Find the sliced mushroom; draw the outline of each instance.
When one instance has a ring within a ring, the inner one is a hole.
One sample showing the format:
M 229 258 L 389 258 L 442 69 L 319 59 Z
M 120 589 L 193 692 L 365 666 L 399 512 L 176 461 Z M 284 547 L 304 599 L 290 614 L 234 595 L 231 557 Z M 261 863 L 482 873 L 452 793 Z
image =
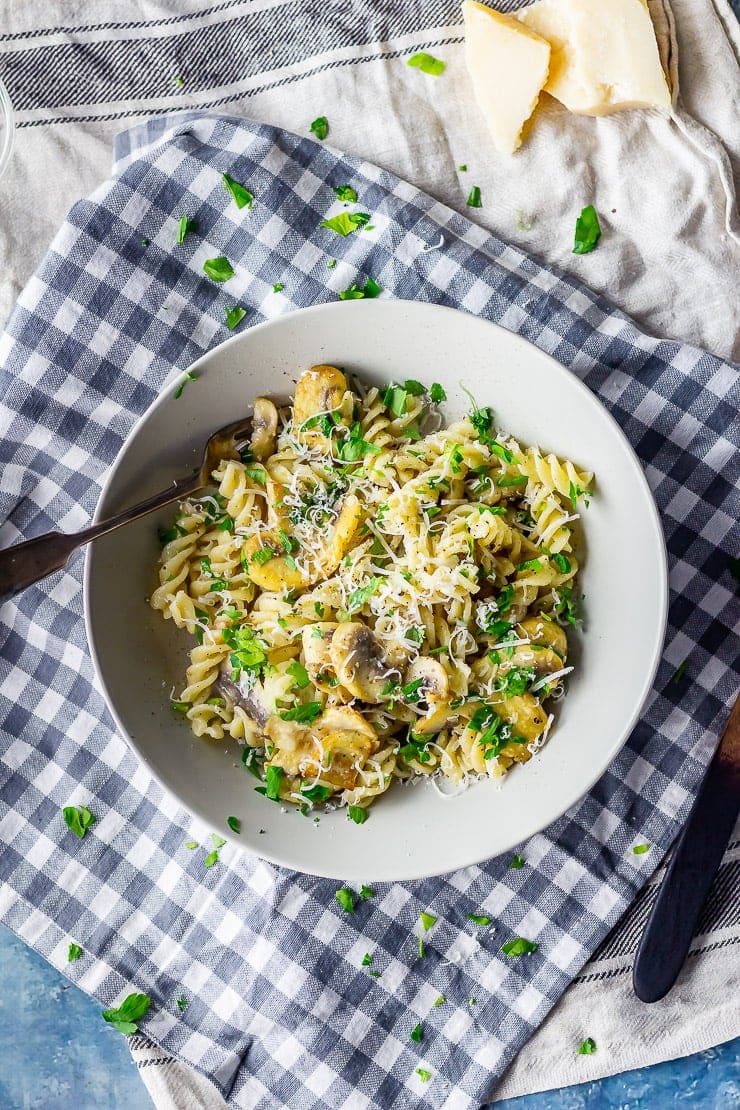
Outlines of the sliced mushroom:
M 563 666 L 563 659 L 550 648 L 533 645 L 519 645 L 512 652 L 511 657 L 501 664 L 499 668 L 499 675 L 512 668 L 525 668 L 532 669 L 538 677 L 561 670 Z
M 260 397 L 255 399 L 252 423 L 251 447 L 254 458 L 259 461 L 263 461 L 271 456 L 275 450 L 276 437 L 278 422 L 278 412 L 273 402 L 266 398 Z
M 547 647 L 558 654 L 561 660 L 565 661 L 567 654 L 567 637 L 565 631 L 556 623 L 543 617 L 531 617 L 522 621 L 520 626 L 524 634 L 530 639 L 531 643 Z
M 268 721 L 272 710 L 267 703 L 261 682 L 257 681 L 252 688 L 248 690 L 231 678 L 232 668 L 228 658 L 223 664 L 217 680 L 214 684 L 214 688 L 231 705 L 240 705 L 248 715 L 260 728 L 264 728 Z
M 284 721 L 278 716 L 271 717 L 265 728 L 265 733 L 275 746 L 269 762 L 281 767 L 287 774 L 309 780 L 319 775 L 322 780 L 340 789 L 351 789 L 355 784 L 359 768 L 380 746 L 374 730 L 357 712 L 347 707 L 334 707 L 326 710 L 312 726 L 308 727 Z
M 334 633 L 339 626 L 336 622 L 320 622 L 315 624 L 304 627 L 302 634 L 302 647 L 305 667 L 314 685 L 325 692 L 331 692 L 339 682 L 334 669 L 331 654 L 331 644 Z
M 283 551 L 281 540 L 268 533 L 260 535 L 254 535 L 247 538 L 242 547 L 242 559 L 247 568 L 247 573 L 251 581 L 266 591 L 278 593 L 287 590 L 299 588 L 306 584 L 306 578 L 296 565 L 288 565 L 286 554 L 277 554 Z M 261 551 L 267 552 L 268 548 L 276 553 L 263 562 L 253 557 Z
M 491 701 L 498 715 L 505 721 L 511 725 L 513 734 L 521 737 L 529 744 L 536 740 L 545 730 L 547 723 L 547 715 L 532 694 L 525 694 L 504 698 L 493 695 Z M 517 761 L 525 761 L 522 756 L 526 749 L 526 744 L 508 743 L 503 750 L 507 755 L 520 756 Z
M 332 706 L 327 708 L 319 719 L 318 724 L 319 732 L 350 731 L 358 733 L 367 739 L 376 740 L 376 733 L 373 727 L 360 713 L 348 706 Z
M 307 429 L 303 426 L 314 416 L 336 412 L 340 407 L 347 390 L 347 381 L 345 375 L 338 368 L 328 365 L 316 365 L 302 375 L 297 384 L 294 401 L 293 418 L 294 434 L 307 441 L 326 439 L 319 427 Z
M 304 560 L 304 570 L 298 568 L 294 561 L 295 557 L 284 553 L 283 537 L 270 531 L 246 539 L 242 548 L 243 561 L 247 564 L 247 573 L 252 582 L 270 592 L 282 592 L 292 589 L 304 588 L 333 574 L 350 546 L 363 518 L 362 507 L 357 497 L 351 493 L 345 500 L 324 552 L 315 561 Z M 275 553 L 264 561 L 254 559 L 255 554 L 269 548 Z M 279 513 L 280 507 L 279 501 L 276 506 Z M 276 489 L 281 487 L 275 482 Z
M 348 494 L 344 499 L 340 513 L 334 526 L 328 548 L 321 560 L 321 568 L 324 578 L 333 574 L 345 554 L 351 546 L 355 535 L 363 521 L 363 511 L 359 499 L 353 494 Z
M 452 712 L 449 705 L 450 690 L 447 672 L 439 661 L 428 656 L 419 656 L 408 669 L 404 677 L 405 684 L 421 680 L 422 684 L 418 689 L 419 701 L 423 707 L 425 703 L 428 711 L 414 725 L 414 732 L 431 733 L 438 732 L 446 723 Z
M 342 686 L 354 696 L 370 703 L 379 703 L 382 699 L 383 690 L 389 681 L 389 667 L 381 645 L 371 630 L 361 622 L 348 622 L 339 625 L 332 638 L 330 648 L 332 664 Z

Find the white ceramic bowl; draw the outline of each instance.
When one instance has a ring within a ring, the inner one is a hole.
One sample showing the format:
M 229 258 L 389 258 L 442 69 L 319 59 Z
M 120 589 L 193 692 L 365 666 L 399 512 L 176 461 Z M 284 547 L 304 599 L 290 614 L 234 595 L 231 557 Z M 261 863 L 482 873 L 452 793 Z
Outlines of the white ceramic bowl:
M 255 780 L 240 767 L 237 747 L 195 738 L 169 706 L 169 690 L 181 689 L 190 639 L 145 603 L 155 584 L 158 553 L 157 526 L 170 521 L 175 508 L 133 524 L 91 545 L 86 570 L 86 618 L 93 657 L 113 715 L 123 735 L 160 783 L 212 828 L 241 847 L 289 868 L 344 880 L 404 880 L 450 871 L 507 851 L 553 822 L 588 791 L 623 745 L 650 690 L 664 638 L 667 604 L 665 547 L 655 505 L 636 456 L 613 419 L 575 376 L 523 339 L 469 314 L 427 304 L 385 299 L 322 305 L 256 326 L 205 355 L 194 368 L 199 376 L 176 401 L 172 384 L 135 427 L 112 470 L 98 506 L 98 519 L 161 489 L 196 465 L 208 434 L 249 409 L 256 394 L 291 397 L 297 377 L 313 363 L 335 363 L 376 384 L 409 377 L 442 384 L 447 393 L 446 415 L 455 419 L 471 408 L 462 386 L 496 413 L 497 425 L 525 442 L 565 456 L 596 474 L 596 493 L 583 517 L 586 548 L 582 577 L 587 619 L 584 631 L 571 637 L 575 665 L 548 744 L 528 765 L 514 769 L 501 784 L 478 782 L 460 796 L 444 799 L 430 783 L 408 788 L 396 785 L 374 806 L 365 825 L 351 824 L 343 810 L 321 815 L 319 825 L 254 793 Z M 229 814 L 241 818 L 242 834 L 234 835 L 225 822 Z

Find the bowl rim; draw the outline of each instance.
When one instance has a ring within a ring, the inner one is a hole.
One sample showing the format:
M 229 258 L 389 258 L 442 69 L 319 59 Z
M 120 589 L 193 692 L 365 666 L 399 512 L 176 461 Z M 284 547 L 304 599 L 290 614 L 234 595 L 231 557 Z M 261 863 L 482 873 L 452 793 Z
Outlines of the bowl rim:
M 11 158 L 14 143 L 15 129 L 15 114 L 7 88 L 0 78 L 0 116 L 4 118 L 5 127 L 0 148 L 0 176 L 1 178 Z
M 651 691 L 661 658 L 666 635 L 669 599 L 667 550 L 658 508 L 638 456 L 618 423 L 597 395 L 570 369 L 526 338 L 490 320 L 456 308 L 431 302 L 410 301 L 416 307 L 424 307 L 437 314 L 463 314 L 505 333 L 507 340 L 524 349 L 532 350 L 548 362 L 553 373 L 567 377 L 569 383 L 588 396 L 590 402 L 599 404 L 626 449 L 625 456 L 643 488 L 650 521 L 658 546 L 659 602 L 650 664 L 628 720 L 596 763 L 587 781 L 580 782 L 576 793 L 550 814 L 538 828 L 511 839 L 511 843 L 497 854 L 504 855 L 519 844 L 542 832 L 585 798 L 623 748 L 639 719 Z M 83 607 L 87 640 L 96 675 L 107 706 L 121 737 L 142 763 L 153 780 L 184 810 L 210 828 L 214 820 L 200 803 L 185 803 L 153 767 L 138 741 L 131 737 L 116 708 L 103 672 L 97 647 L 90 601 L 95 546 L 91 542 L 86 548 L 83 581 Z M 261 322 L 205 351 L 188 369 L 195 372 L 224 347 L 238 345 L 255 332 L 279 328 L 289 318 L 315 316 L 341 311 L 345 317 L 354 312 L 384 310 L 380 307 L 404 300 L 396 297 L 370 301 L 328 302 L 294 310 Z M 173 396 L 179 385 L 180 372 L 161 388 L 161 392 L 132 426 L 116 458 L 109 468 L 100 492 L 91 525 L 102 520 L 101 508 L 105 503 L 129 442 L 155 411 Z M 224 828 L 219 833 L 240 851 L 292 871 L 300 871 L 294 860 L 286 858 L 280 850 L 274 851 L 266 844 L 264 849 L 245 844 L 243 838 Z M 388 879 L 378 876 L 369 876 L 373 881 L 408 882 L 449 873 L 428 866 L 412 866 Z M 351 875 L 320 866 L 303 873 L 340 881 L 368 881 L 367 867 L 361 875 Z M 485 854 L 459 860 L 454 870 L 479 865 L 493 857 Z

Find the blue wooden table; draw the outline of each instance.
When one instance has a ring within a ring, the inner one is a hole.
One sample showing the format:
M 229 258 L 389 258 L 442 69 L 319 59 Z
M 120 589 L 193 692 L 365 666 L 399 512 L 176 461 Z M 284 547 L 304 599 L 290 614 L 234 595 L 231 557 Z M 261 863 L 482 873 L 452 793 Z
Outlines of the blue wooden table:
M 152 1105 L 126 1047 L 125 1038 L 103 1022 L 99 1007 L 5 929 L 0 930 L 0 1110 L 125 1110 L 151 1110 Z M 740 1110 L 740 1038 L 717 1048 L 679 1060 L 559 1091 L 513 1099 L 498 1105 L 504 1110 L 667 1110 L 671 1107 L 695 1107 L 704 1110 Z

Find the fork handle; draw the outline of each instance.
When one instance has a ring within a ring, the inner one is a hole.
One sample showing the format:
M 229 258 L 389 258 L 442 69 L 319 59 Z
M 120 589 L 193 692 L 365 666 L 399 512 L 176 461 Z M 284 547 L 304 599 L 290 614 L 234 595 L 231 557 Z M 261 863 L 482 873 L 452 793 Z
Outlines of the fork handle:
M 0 605 L 49 575 L 65 567 L 73 552 L 86 543 L 123 525 L 150 513 L 174 501 L 190 495 L 203 487 L 203 481 L 200 473 L 193 477 L 176 481 L 165 490 L 116 515 L 78 532 L 69 534 L 52 531 L 0 551 Z

